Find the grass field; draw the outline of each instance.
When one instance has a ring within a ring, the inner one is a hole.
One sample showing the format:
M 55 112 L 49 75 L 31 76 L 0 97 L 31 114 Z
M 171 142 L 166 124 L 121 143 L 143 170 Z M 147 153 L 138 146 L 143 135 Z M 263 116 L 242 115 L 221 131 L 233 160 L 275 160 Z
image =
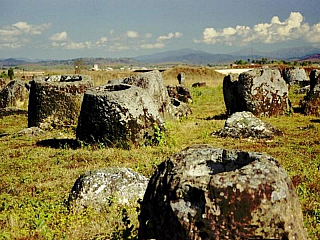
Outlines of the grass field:
M 80 212 L 69 211 L 66 204 L 69 192 L 75 181 L 81 174 L 91 170 L 113 166 L 129 167 L 145 176 L 150 177 L 157 165 L 164 161 L 166 157 L 190 145 L 202 143 L 228 149 L 237 149 L 261 152 L 265 152 L 277 159 L 290 176 L 294 184 L 302 206 L 305 226 L 311 239 L 320 239 L 320 119 L 314 117 L 301 115 L 296 113 L 279 117 L 264 118 L 263 120 L 272 124 L 284 132 L 284 136 L 279 136 L 270 142 L 259 141 L 255 142 L 238 139 L 221 139 L 210 135 L 213 131 L 217 130 L 223 126 L 225 109 L 222 92 L 222 76 L 210 69 L 200 68 L 175 68 L 162 73 L 166 84 L 177 84 L 176 76 L 181 70 L 186 73 L 187 83 L 189 87 L 193 82 L 206 81 L 209 87 L 192 89 L 194 102 L 190 105 L 194 111 L 190 117 L 177 121 L 167 122 L 168 133 L 159 146 L 152 146 L 128 149 L 106 148 L 101 145 L 71 149 L 67 144 L 58 148 L 42 144 L 48 140 L 75 139 L 75 128 L 66 129 L 49 132 L 43 136 L 32 138 L 15 134 L 20 130 L 27 127 L 27 111 L 13 111 L 11 114 L 0 112 L 0 239 L 134 239 L 138 225 L 138 203 L 134 203 L 130 206 L 122 206 L 115 204 L 108 206 L 102 211 L 98 213 L 91 209 L 87 209 Z M 96 84 L 106 83 L 107 80 L 123 76 L 99 72 L 94 72 L 92 77 Z M 303 95 L 290 95 L 295 107 Z

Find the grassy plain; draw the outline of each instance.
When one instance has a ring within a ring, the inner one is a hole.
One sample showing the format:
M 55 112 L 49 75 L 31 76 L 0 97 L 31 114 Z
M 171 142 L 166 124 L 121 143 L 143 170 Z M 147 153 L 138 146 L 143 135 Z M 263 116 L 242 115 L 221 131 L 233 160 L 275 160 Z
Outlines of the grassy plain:
M 264 118 L 263 120 L 272 124 L 284 132 L 284 136 L 279 136 L 270 142 L 261 141 L 255 142 L 238 139 L 220 139 L 210 134 L 223 126 L 225 109 L 222 92 L 222 82 L 223 76 L 210 69 L 202 68 L 174 68 L 163 73 L 165 84 L 177 84 L 176 76 L 178 72 L 182 71 L 186 72 L 186 83 L 189 87 L 193 82 L 206 81 L 208 86 L 204 88 L 192 88 L 194 102 L 190 105 L 194 111 L 190 117 L 177 121 L 167 122 L 168 133 L 159 146 L 152 146 L 128 149 L 106 148 L 102 145 L 90 146 L 73 149 L 67 144 L 57 147 L 44 144 L 48 140 L 75 139 L 75 128 L 66 129 L 49 132 L 43 136 L 30 138 L 16 133 L 27 126 L 27 111 L 14 111 L 10 114 L 0 111 L 0 239 L 134 239 L 138 225 L 138 203 L 134 203 L 130 206 L 122 206 L 115 204 L 108 206 L 101 212 L 97 213 L 90 208 L 80 212 L 69 211 L 66 204 L 69 192 L 77 178 L 82 174 L 90 170 L 114 166 L 130 167 L 150 178 L 155 168 L 170 155 L 190 145 L 202 143 L 228 149 L 237 149 L 261 152 L 265 152 L 277 159 L 290 176 L 293 181 L 302 206 L 305 226 L 311 239 L 320 239 L 320 119 L 295 113 L 278 117 Z M 94 80 L 96 85 L 105 83 L 110 79 L 126 76 L 130 73 L 87 72 Z M 291 95 L 293 105 L 296 106 L 303 95 Z

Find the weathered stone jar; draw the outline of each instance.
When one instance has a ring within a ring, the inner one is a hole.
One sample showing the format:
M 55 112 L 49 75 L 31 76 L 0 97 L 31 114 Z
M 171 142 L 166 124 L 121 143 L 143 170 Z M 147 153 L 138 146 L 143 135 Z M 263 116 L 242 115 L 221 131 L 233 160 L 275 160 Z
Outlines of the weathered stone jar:
M 139 145 L 146 140 L 153 139 L 156 125 L 160 129 L 163 125 L 163 120 L 159 114 L 158 107 L 145 89 L 134 86 L 125 84 L 118 85 L 105 85 L 90 89 L 85 94 L 81 109 L 76 135 L 78 139 L 88 143 L 98 142 L 103 143 L 109 146 L 117 146 L 124 147 L 129 144 Z
M 261 69 L 256 69 L 240 74 L 238 80 L 235 75 L 225 76 L 223 83 L 223 90 L 227 114 L 230 115 L 236 112 L 246 111 L 250 111 L 256 116 L 271 116 L 282 115 L 290 111 L 290 106 L 288 96 L 289 91 L 287 83 L 285 82 L 280 73 L 279 69 L 273 69 L 263 68 Z
M 161 74 L 161 73 L 157 70 L 149 72 L 138 75 L 131 76 L 122 80 L 122 83 L 136 86 L 141 88 L 148 92 L 148 93 L 151 97 L 156 105 L 157 105 L 160 115 L 164 118 L 171 117 L 172 112 L 172 108 L 171 101 L 169 96 Z
M 6 86 L 4 88 L 0 93 L 0 108 L 13 107 L 23 108 L 27 107 L 28 103 L 29 93 L 29 85 L 19 80 L 13 80 Z
M 307 233 L 303 226 L 303 220 L 299 200 L 295 193 L 294 186 L 286 173 L 273 158 L 265 154 L 232 150 L 217 149 L 207 145 L 194 145 L 172 156 L 159 166 L 149 182 L 141 207 L 139 234 L 139 239 L 218 239 L 307 239 Z
M 313 70 L 310 74 L 310 90 L 304 98 L 300 103 L 301 107 L 303 113 L 307 115 L 314 115 L 318 117 L 320 116 L 320 70 Z
M 44 80 L 35 80 L 31 82 L 28 111 L 28 127 L 39 127 L 43 129 L 58 128 L 73 125 L 77 125 L 78 118 L 84 93 L 88 88 L 93 87 L 93 82 L 89 76 L 83 75 L 56 75 Z

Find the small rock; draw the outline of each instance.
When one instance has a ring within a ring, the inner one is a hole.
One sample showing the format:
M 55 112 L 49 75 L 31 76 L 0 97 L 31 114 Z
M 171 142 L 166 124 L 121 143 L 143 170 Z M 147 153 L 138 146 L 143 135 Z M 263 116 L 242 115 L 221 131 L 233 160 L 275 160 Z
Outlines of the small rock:
M 128 204 L 135 201 L 139 198 L 143 198 L 149 179 L 129 168 L 108 168 L 88 172 L 80 176 L 76 181 L 69 195 L 68 205 L 76 209 L 79 209 L 90 206 L 98 210 L 101 209 L 110 203 L 110 199 L 115 198 L 119 204 Z
M 187 103 L 192 103 L 192 95 L 190 90 L 186 87 L 182 85 L 168 85 L 167 88 L 168 93 L 171 98 L 174 98 L 179 100 L 180 101 Z
M 195 82 L 197 83 L 193 83 L 192 86 L 193 88 L 198 87 L 205 87 L 206 86 L 206 82 Z
M 281 135 L 282 133 L 274 127 L 269 124 L 262 121 L 258 118 L 254 116 L 251 112 L 247 112 L 237 112 L 232 115 L 227 119 L 223 128 L 215 132 L 214 135 L 217 135 L 221 137 L 243 138 L 264 139 L 273 139 L 275 135 Z
M 18 132 L 18 135 L 24 135 L 30 137 L 37 137 L 45 134 L 45 131 L 44 131 L 38 127 L 29 127 L 31 128 L 26 128 Z

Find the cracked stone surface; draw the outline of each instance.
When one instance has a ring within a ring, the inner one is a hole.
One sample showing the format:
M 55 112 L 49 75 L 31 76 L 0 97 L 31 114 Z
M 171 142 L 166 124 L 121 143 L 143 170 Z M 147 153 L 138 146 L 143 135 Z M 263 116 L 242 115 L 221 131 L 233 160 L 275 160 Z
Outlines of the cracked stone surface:
M 119 168 L 115 167 L 111 168 L 97 170 L 88 172 L 80 176 L 76 181 L 69 195 L 68 204 L 71 207 L 75 210 L 90 206 L 98 210 L 106 206 L 110 203 L 110 198 L 116 199 L 116 202 L 120 204 L 129 204 L 138 199 L 142 199 L 145 192 L 149 179 L 129 168 Z
M 149 94 L 153 100 L 156 105 L 158 106 L 158 110 L 160 114 L 163 118 L 171 117 L 172 115 L 172 108 L 171 101 L 169 96 L 161 74 L 158 70 L 154 71 L 153 71 L 137 75 L 131 76 L 120 81 L 123 83 L 139 87 L 145 89 Z
M 15 107 L 21 108 L 23 107 L 27 107 L 28 103 L 29 95 L 29 85 L 20 80 L 14 80 L 12 81 L 11 81 L 4 87 L 0 93 L 0 108 Z
M 295 67 L 293 68 L 285 68 L 282 70 L 282 74 L 284 79 L 289 85 L 300 84 L 302 85 L 307 83 L 311 81 L 310 80 L 306 72 L 303 68 Z
M 194 145 L 175 154 L 158 166 L 148 185 L 141 207 L 139 235 L 139 239 L 284 239 L 307 239 L 307 233 L 303 226 L 303 219 L 299 201 L 291 181 L 284 169 L 280 167 L 278 162 L 266 154 L 219 149 L 208 145 Z
M 76 135 L 78 139 L 88 143 L 103 143 L 109 146 L 117 146 L 124 147 L 130 143 L 137 145 L 143 144 L 144 141 L 154 139 L 155 131 L 155 126 L 163 130 L 163 120 L 159 113 L 157 106 L 152 99 L 146 90 L 132 85 L 125 84 L 111 85 L 109 84 L 96 87 L 89 90 L 85 93 L 79 119 Z
M 236 112 L 246 111 L 250 111 L 256 116 L 272 116 L 284 114 L 290 110 L 288 95 L 289 90 L 288 85 L 281 76 L 279 69 L 273 69 L 264 68 L 260 69 L 256 69 L 240 74 L 238 78 L 236 75 L 230 75 L 225 77 L 223 83 L 223 88 L 224 98 L 228 116 Z
M 314 115 L 318 117 L 320 116 L 320 70 L 313 70 L 310 74 L 310 89 L 307 93 L 307 94 L 304 98 L 300 103 L 301 109 L 302 107 L 302 112 L 307 115 Z
M 215 135 L 222 137 L 242 138 L 259 139 L 273 139 L 275 135 L 281 135 L 282 133 L 278 129 L 254 116 L 251 112 L 247 112 L 237 112 L 233 114 L 227 119 L 223 128 L 213 133 Z
M 54 75 L 49 78 L 31 81 L 30 93 L 28 111 L 28 127 L 39 127 L 42 129 L 60 128 L 66 126 L 77 125 L 81 105 L 85 91 L 93 86 L 93 82 L 89 76 L 83 75 Z

